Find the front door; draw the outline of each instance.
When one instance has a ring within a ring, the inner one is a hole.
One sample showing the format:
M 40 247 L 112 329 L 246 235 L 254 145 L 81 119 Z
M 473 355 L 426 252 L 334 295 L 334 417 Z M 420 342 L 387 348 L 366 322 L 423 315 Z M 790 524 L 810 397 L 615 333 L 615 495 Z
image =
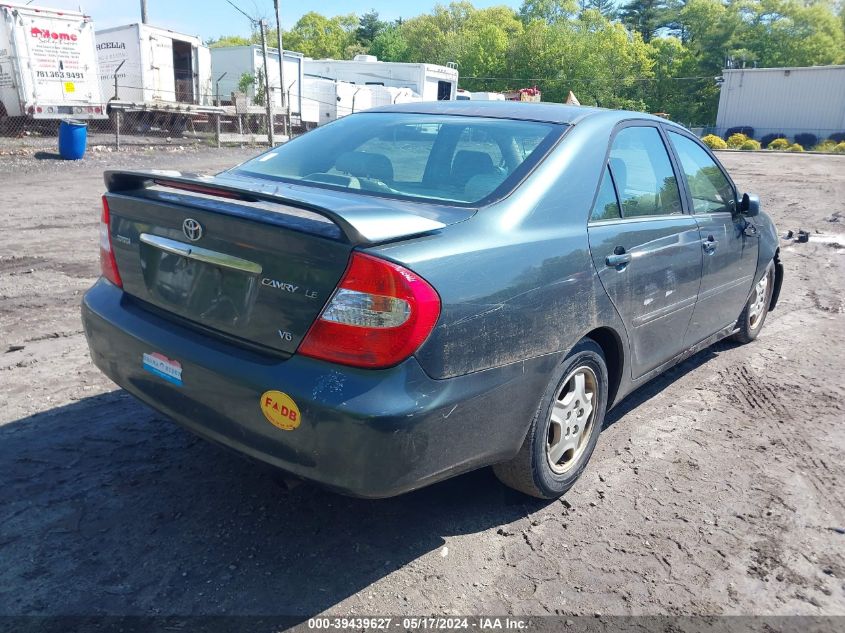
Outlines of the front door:
M 671 130 L 668 134 L 682 168 L 693 215 L 698 225 L 704 261 L 701 286 L 698 299 L 685 340 L 686 346 L 692 346 L 736 322 L 749 296 L 757 264 L 759 240 L 752 234 L 746 234 L 747 221 L 738 213 L 737 193 L 733 185 L 719 165 L 697 141 L 686 135 Z
M 684 349 L 684 337 L 696 303 L 701 278 L 702 254 L 698 226 L 694 218 L 684 214 L 677 180 L 661 133 L 656 126 L 643 124 L 624 127 L 615 135 L 588 229 L 592 257 L 602 283 L 625 324 L 631 346 L 632 377 L 636 379 L 671 359 Z

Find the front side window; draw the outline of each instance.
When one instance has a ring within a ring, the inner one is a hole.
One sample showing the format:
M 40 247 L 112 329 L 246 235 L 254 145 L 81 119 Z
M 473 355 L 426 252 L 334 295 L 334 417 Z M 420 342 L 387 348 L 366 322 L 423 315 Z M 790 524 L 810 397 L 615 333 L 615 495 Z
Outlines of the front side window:
M 677 181 L 665 146 L 657 128 L 644 126 L 623 128 L 616 136 L 611 147 L 609 162 L 616 184 L 624 217 L 673 215 L 682 213 L 681 199 Z
M 736 194 L 733 187 L 723 172 L 706 151 L 694 141 L 682 135 L 670 131 L 669 134 L 683 169 L 692 200 L 695 213 L 705 213 L 734 212 L 736 207 Z
M 495 193 L 506 194 L 542 159 L 566 129 L 563 125 L 530 121 L 456 116 L 377 112 L 351 115 L 301 136 L 235 168 L 234 173 L 258 178 L 352 191 L 373 195 L 470 205 L 487 199 Z

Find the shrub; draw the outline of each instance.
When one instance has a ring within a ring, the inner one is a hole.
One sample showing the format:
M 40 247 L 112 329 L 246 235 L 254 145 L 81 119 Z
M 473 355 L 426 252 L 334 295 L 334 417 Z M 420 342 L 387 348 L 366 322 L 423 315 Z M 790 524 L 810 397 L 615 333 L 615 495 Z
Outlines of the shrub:
M 793 152 L 804 152 L 804 148 L 799 144 L 798 143 L 794 143 L 788 147 L 786 151 Z
M 760 140 L 762 146 L 771 148 L 770 146 L 773 141 L 777 139 L 786 139 L 786 135 L 782 133 L 777 133 L 773 134 L 768 134 L 763 136 Z
M 830 139 L 821 142 L 812 149 L 817 152 L 832 153 L 837 143 Z
M 761 149 L 761 143 L 757 141 L 752 139 L 748 139 L 740 145 L 739 149 L 745 151 L 757 151 Z
M 727 147 L 731 149 L 738 149 L 744 143 L 750 139 L 744 134 L 740 133 L 736 133 L 728 137 L 727 142 Z
M 833 152 L 839 154 L 845 154 L 845 141 L 839 143 L 834 147 Z
M 708 134 L 701 139 L 702 142 L 710 148 L 715 150 L 726 149 L 727 145 L 725 141 L 720 137 L 712 134 Z
M 783 151 L 789 148 L 790 144 L 786 138 L 779 137 L 772 140 L 766 147 L 770 150 L 776 150 Z
M 831 134 L 829 138 L 838 144 L 845 142 L 845 132 L 840 132 L 832 134 Z
M 815 146 L 818 142 L 818 138 L 816 135 L 809 133 L 801 133 L 795 135 L 794 139 L 794 143 L 801 145 L 803 147 L 811 147 Z
M 725 133 L 725 140 L 732 136 L 736 134 L 742 134 L 750 138 L 754 136 L 754 128 L 749 126 L 738 126 L 736 127 L 728 128 Z

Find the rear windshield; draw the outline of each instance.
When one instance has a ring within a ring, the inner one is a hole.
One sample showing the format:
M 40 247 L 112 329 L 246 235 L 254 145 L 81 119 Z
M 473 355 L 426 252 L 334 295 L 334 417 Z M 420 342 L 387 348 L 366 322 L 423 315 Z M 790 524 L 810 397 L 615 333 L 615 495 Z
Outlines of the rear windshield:
M 359 192 L 374 195 L 471 205 L 509 192 L 549 150 L 565 129 L 562 125 L 529 121 L 473 117 L 427 115 L 400 113 L 362 113 L 345 117 L 293 140 L 237 167 L 233 173 L 263 178 Z

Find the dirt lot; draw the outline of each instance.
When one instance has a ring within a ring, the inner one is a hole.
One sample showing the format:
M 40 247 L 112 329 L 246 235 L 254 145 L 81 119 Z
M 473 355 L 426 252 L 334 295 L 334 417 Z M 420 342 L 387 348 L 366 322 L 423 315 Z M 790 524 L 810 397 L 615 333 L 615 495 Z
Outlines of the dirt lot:
M 147 153 L 99 153 L 77 165 L 16 155 L 0 157 L 2 200 L 0 244 L 0 615 L 17 614 L 339 614 L 554 613 L 577 614 L 845 614 L 845 248 L 811 237 L 809 244 L 782 243 L 786 277 L 781 303 L 756 343 L 741 348 L 728 343 L 699 354 L 637 393 L 611 414 L 590 468 L 564 502 L 531 501 L 500 486 L 485 470 L 399 498 L 377 502 L 346 499 L 305 484 L 290 490 L 265 469 L 196 438 L 129 397 L 100 375 L 89 361 L 79 318 L 80 297 L 97 275 L 97 222 L 102 169 L 112 166 L 216 170 L 247 157 L 247 150 L 170 149 Z M 845 158 L 804 155 L 722 154 L 741 187 L 759 193 L 783 232 L 800 228 L 835 236 L 845 245 Z

